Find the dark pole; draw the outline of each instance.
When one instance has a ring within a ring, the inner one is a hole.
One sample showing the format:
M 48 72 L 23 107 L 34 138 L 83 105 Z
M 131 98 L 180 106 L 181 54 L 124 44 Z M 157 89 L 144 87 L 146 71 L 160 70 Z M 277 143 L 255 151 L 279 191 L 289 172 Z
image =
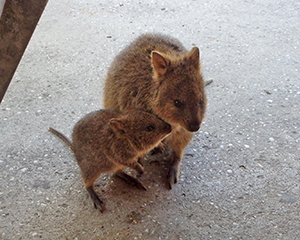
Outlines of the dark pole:
M 0 21 L 0 104 L 1 102 L 24 52 L 30 39 L 39 20 L 48 1 L 49 0 L 6 0 L 3 11 Z

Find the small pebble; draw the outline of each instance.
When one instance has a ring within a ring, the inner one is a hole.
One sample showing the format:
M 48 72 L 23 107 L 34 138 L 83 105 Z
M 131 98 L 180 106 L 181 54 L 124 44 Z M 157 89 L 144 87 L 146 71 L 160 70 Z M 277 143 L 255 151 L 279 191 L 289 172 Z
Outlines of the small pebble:
M 293 203 L 297 201 L 297 198 L 294 196 L 290 194 L 284 193 L 286 194 L 282 194 L 282 196 L 280 202 L 287 203 Z

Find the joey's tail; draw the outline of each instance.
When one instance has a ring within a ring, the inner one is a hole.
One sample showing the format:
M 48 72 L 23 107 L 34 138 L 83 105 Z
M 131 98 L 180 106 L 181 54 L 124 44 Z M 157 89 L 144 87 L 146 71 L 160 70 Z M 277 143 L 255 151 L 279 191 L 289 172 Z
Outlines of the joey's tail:
M 64 135 L 58 131 L 50 127 L 49 130 L 50 132 L 62 140 L 64 143 L 68 145 L 68 147 L 70 147 L 73 152 L 73 149 L 72 142 Z

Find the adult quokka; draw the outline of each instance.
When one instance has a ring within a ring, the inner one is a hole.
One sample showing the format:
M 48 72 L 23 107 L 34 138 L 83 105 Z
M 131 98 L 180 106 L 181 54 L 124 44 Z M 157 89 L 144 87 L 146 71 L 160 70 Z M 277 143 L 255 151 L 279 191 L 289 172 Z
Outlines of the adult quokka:
M 199 59 L 199 49 L 195 46 L 188 52 L 178 40 L 171 37 L 159 34 L 144 34 L 135 40 L 116 56 L 109 69 L 106 77 L 104 89 L 104 107 L 107 109 L 113 109 L 121 111 L 128 109 L 140 109 L 155 114 L 168 123 L 172 125 L 172 132 L 164 141 L 170 148 L 172 152 L 170 159 L 171 166 L 167 174 L 167 182 L 170 189 L 177 182 L 177 178 L 184 150 L 193 137 L 193 133 L 199 129 L 205 113 L 206 107 L 206 95 L 204 89 L 205 84 L 201 74 L 201 65 Z

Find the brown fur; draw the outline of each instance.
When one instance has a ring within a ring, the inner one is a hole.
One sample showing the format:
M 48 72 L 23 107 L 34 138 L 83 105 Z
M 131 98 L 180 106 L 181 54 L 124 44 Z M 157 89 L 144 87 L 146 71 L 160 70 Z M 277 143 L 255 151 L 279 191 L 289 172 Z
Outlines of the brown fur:
M 106 208 L 93 189 L 94 182 L 99 178 L 102 173 L 115 173 L 120 177 L 134 184 L 140 188 L 145 189 L 143 185 L 136 179 L 122 172 L 127 166 L 135 170 L 141 175 L 143 172 L 143 166 L 136 160 L 142 156 L 159 144 L 159 142 L 171 132 L 171 126 L 154 115 L 141 111 L 133 111 L 126 113 L 121 113 L 117 111 L 109 110 L 100 110 L 87 115 L 78 122 L 73 129 L 72 142 L 67 139 L 63 134 L 52 128 L 49 129 L 52 133 L 61 138 L 64 142 L 68 144 L 73 151 L 81 171 L 84 184 L 94 203 L 95 207 L 99 207 L 102 212 Z
M 198 130 L 204 117 L 206 106 L 206 98 L 199 59 L 199 50 L 196 46 L 189 51 L 187 51 L 178 40 L 167 36 L 156 34 L 144 34 L 138 38 L 123 50 L 115 59 L 110 66 L 106 79 L 104 90 L 104 107 L 108 109 L 114 109 L 122 111 L 128 109 L 141 109 L 157 115 L 173 126 L 172 134 L 163 141 L 172 148 L 171 167 L 168 173 L 168 184 L 170 188 L 176 183 L 181 159 L 185 148 L 193 137 L 193 132 Z

